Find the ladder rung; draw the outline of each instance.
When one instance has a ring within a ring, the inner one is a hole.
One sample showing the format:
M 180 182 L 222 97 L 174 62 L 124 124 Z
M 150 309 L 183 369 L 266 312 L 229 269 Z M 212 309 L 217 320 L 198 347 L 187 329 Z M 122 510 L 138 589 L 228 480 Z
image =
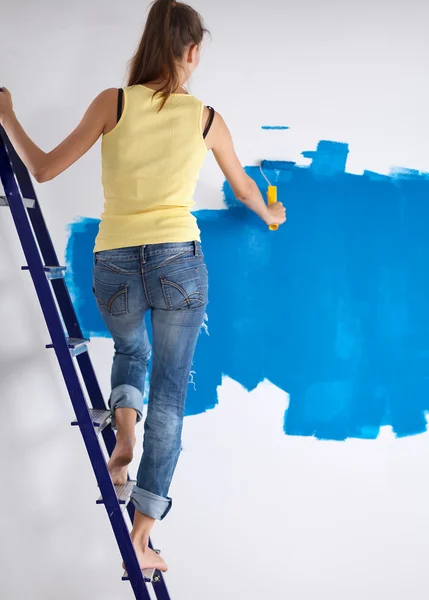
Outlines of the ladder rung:
M 115 490 L 118 498 L 119 504 L 123 505 L 127 505 L 130 499 L 131 494 L 135 484 L 136 484 L 136 481 L 130 480 L 124 485 L 115 485 Z M 100 498 L 95 502 L 98 504 L 103 504 L 104 502 L 101 495 Z
M 157 583 L 161 580 L 161 576 L 159 572 L 155 569 L 143 569 L 142 572 L 145 582 L 150 583 Z M 125 571 L 122 577 L 123 582 L 124 581 L 129 581 L 129 578 L 127 572 Z
M 111 423 L 111 412 L 106 410 L 96 409 L 90 409 L 90 413 L 93 425 L 97 433 L 101 433 L 105 428 L 107 426 Z M 72 426 L 78 426 L 79 424 L 77 420 L 71 423 Z
M 35 206 L 36 201 L 33 199 L 23 198 L 23 203 L 26 208 L 34 208 Z M 0 196 L 0 206 L 9 206 L 9 203 L 6 196 Z
M 87 345 L 90 340 L 81 338 L 67 338 L 67 342 L 71 352 L 72 356 L 77 356 L 87 351 Z M 46 348 L 50 349 L 55 346 L 52 344 L 47 344 Z
M 51 280 L 64 278 L 67 267 L 63 266 L 44 266 L 44 270 L 48 279 Z M 24 266 L 20 268 L 25 271 L 29 271 L 31 269 L 27 266 Z

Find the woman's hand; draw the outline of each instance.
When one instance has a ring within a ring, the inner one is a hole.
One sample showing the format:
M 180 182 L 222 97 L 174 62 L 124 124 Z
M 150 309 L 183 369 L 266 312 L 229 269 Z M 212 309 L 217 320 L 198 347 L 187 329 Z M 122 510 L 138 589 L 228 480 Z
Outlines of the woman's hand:
M 236 154 L 233 143 L 231 134 L 223 118 L 217 112 L 212 127 L 207 137 L 208 145 L 207 147 L 212 149 L 216 160 L 229 183 L 236 198 L 254 212 L 268 225 L 280 225 L 286 222 L 286 210 L 282 203 L 278 202 L 267 206 L 267 205 L 256 183 L 244 170 Z
M 12 116 L 13 116 L 13 106 L 11 94 L 7 88 L 2 87 L 4 88 L 0 88 L 0 124 L 3 126 L 6 120 Z
M 267 206 L 268 212 L 268 217 L 265 221 L 267 225 L 281 225 L 286 222 L 286 209 L 281 202 L 276 202 Z

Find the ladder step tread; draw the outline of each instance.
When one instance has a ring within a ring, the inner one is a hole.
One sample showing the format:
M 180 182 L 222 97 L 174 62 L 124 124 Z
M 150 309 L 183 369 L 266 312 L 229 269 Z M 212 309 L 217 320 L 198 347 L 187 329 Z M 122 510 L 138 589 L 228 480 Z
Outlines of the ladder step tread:
M 101 432 L 111 421 L 111 411 L 100 409 L 90 409 L 90 413 L 92 421 L 94 427 L 97 431 L 97 433 Z M 71 423 L 72 426 L 78 426 L 78 421 L 76 420 Z
M 150 583 L 156 583 L 160 580 L 161 576 L 159 572 L 155 569 L 143 569 L 142 572 L 145 582 Z M 129 581 L 128 573 L 125 570 L 122 579 L 124 581 Z
M 89 339 L 79 338 L 66 338 L 68 346 L 71 352 L 72 356 L 76 357 L 81 354 L 87 351 L 87 345 L 90 341 Z M 55 347 L 52 343 L 46 345 L 46 349 L 51 349 Z
M 83 346 L 89 343 L 90 341 L 89 339 L 81 338 L 72 338 L 68 337 L 67 339 L 66 337 L 67 343 L 69 348 L 75 349 L 79 347 Z M 53 348 L 53 344 L 52 343 L 45 346 L 48 348 Z
M 28 208 L 34 208 L 35 206 L 36 201 L 34 199 L 22 198 L 25 207 Z M 5 207 L 9 206 L 9 203 L 6 196 L 1 196 L 0 194 L 0 206 L 5 206 Z
M 43 266 L 44 270 L 48 279 L 52 280 L 56 279 L 60 279 L 64 278 L 67 267 L 63 266 Z M 30 270 L 29 266 L 24 266 L 20 268 L 24 271 L 28 271 Z
M 124 505 L 128 504 L 133 488 L 137 481 L 131 480 L 124 485 L 115 485 L 115 490 L 118 498 L 119 504 L 124 504 Z M 101 495 L 96 504 L 104 504 L 103 499 Z
M 59 265 L 55 266 L 52 266 L 46 265 L 43 267 L 45 271 L 62 270 L 66 270 L 67 268 L 68 267 Z M 22 270 L 29 270 L 29 266 L 27 265 L 22 267 Z
M 67 338 L 69 348 L 71 348 L 75 349 L 81 346 L 86 345 L 90 341 L 89 339 L 81 338 Z

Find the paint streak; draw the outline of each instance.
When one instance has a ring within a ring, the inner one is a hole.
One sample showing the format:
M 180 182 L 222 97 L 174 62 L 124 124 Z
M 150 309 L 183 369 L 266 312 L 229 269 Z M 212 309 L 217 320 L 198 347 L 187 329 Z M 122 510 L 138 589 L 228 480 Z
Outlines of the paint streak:
M 295 162 L 289 161 L 277 161 L 267 160 L 263 160 L 262 159 L 261 164 L 262 169 L 280 170 L 291 171 L 292 169 L 296 164 Z
M 262 126 L 262 129 L 265 130 L 286 130 L 291 129 L 287 126 L 269 126 L 265 125 L 267 126 Z
M 389 177 L 366 171 L 362 176 L 345 173 L 348 145 L 323 140 L 315 151 L 303 153 L 313 162 L 307 167 L 291 166 L 277 172 L 278 198 L 288 206 L 288 224 L 272 233 L 256 217 L 236 201 L 227 182 L 223 187 L 228 210 L 197 212 L 210 276 L 210 336 L 201 335 L 193 366 L 196 391 L 190 388 L 186 414 L 198 414 L 216 406 L 222 375 L 230 376 L 252 391 L 265 378 L 290 393 L 290 403 L 284 419 L 284 430 L 288 435 L 314 436 L 320 439 L 376 438 L 382 425 L 391 425 L 397 436 L 415 435 L 426 430 L 426 412 L 429 408 L 429 288 L 426 277 L 429 248 L 427 225 L 429 217 L 429 183 L 427 174 L 398 168 Z M 98 222 L 85 219 L 72 224 L 67 256 L 78 314 L 87 335 L 106 335 L 90 292 L 91 253 Z M 267 185 L 258 167 L 246 168 L 265 194 Z

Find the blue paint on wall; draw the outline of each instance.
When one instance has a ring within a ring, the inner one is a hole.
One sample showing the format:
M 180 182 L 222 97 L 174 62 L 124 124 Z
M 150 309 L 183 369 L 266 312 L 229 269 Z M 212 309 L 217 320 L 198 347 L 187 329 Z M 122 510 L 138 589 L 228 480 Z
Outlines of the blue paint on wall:
M 280 170 L 287 171 L 291 171 L 296 164 L 295 162 L 289 161 L 285 161 L 261 160 L 261 169 L 269 169 L 275 171 Z
M 345 173 L 348 145 L 325 141 L 313 152 L 304 154 L 312 160 L 310 167 L 291 166 L 277 173 L 278 197 L 288 206 L 288 224 L 273 233 L 236 201 L 228 184 L 223 185 L 228 210 L 197 212 L 210 276 L 209 336 L 201 335 L 194 363 L 196 390 L 189 388 L 187 414 L 198 414 L 217 405 L 217 388 L 226 374 L 251 390 L 266 379 L 290 393 L 290 404 L 284 418 L 284 430 L 288 435 L 314 436 L 320 439 L 376 438 L 382 425 L 391 425 L 397 436 L 412 435 L 426 430 L 425 412 L 429 410 L 429 286 L 427 281 L 429 200 L 428 174 L 397 168 L 390 177 L 367 171 L 361 176 Z M 91 255 L 98 222 L 85 219 L 72 224 L 67 256 L 78 314 L 86 334 L 107 336 L 91 295 Z M 257 166 L 246 169 L 265 194 L 267 184 Z M 275 178 L 275 171 L 268 171 L 269 178 Z
M 301 155 L 312 160 L 311 167 L 311 171 L 316 175 L 330 177 L 345 172 L 348 153 L 348 144 L 323 140 L 318 143 L 317 150 L 313 151 L 303 151 Z
M 267 126 L 262 126 L 262 129 L 265 130 L 287 130 L 290 128 L 287 126 L 269 126 L 265 125 Z
M 66 277 L 66 282 L 70 291 L 76 312 L 85 337 L 110 337 L 98 310 L 95 300 L 92 294 L 92 274 L 94 241 L 98 231 L 99 219 L 82 218 L 69 225 L 69 237 L 66 249 L 65 260 L 67 266 Z

